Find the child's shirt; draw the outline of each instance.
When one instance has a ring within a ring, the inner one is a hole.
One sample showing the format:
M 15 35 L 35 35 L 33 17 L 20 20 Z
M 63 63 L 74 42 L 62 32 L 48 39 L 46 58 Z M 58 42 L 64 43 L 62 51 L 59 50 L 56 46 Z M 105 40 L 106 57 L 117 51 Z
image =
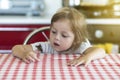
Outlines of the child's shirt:
M 50 43 L 51 42 L 35 42 L 37 43 L 32 43 L 31 45 L 34 51 L 39 50 L 41 49 L 41 52 L 44 53 L 59 53 L 53 49 Z M 78 49 L 74 52 L 72 53 L 78 53 L 82 54 L 84 51 L 90 47 L 91 47 L 91 45 L 87 40 L 86 42 L 82 42 L 82 43 Z M 67 53 L 71 53 L 71 51 L 69 52 L 68 50 Z M 39 48 L 40 49 L 38 49 L 38 48 Z

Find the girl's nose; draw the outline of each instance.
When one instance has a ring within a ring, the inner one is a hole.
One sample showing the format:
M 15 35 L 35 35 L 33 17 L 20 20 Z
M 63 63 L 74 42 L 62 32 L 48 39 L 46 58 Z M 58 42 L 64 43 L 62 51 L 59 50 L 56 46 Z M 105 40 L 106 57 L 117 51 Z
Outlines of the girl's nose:
M 60 36 L 57 34 L 55 37 L 56 40 L 60 40 Z

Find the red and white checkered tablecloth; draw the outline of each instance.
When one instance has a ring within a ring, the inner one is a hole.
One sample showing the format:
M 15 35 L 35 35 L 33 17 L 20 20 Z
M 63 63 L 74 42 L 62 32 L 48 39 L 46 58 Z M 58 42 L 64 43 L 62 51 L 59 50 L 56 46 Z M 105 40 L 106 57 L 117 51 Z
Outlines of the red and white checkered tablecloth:
M 41 61 L 40 62 L 30 63 L 32 64 L 27 64 L 9 54 L 1 54 L 0 57 L 0 80 L 120 80 L 120 55 L 118 54 L 113 54 L 109 55 L 103 59 L 96 60 L 91 62 L 91 63 L 88 67 L 84 67 L 84 65 L 75 67 L 71 66 L 67 66 L 67 62 L 72 59 L 78 56 L 79 55 L 71 54 L 40 54 Z

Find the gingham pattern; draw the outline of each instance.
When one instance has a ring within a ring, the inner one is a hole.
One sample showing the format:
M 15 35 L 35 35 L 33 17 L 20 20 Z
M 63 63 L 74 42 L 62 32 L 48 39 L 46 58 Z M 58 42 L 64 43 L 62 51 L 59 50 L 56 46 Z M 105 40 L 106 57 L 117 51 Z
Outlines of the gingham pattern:
M 108 56 L 103 59 L 96 60 L 92 62 L 91 63 L 88 67 L 84 67 L 84 65 L 76 67 L 69 66 L 68 67 L 66 63 L 71 59 L 72 59 L 78 56 L 79 55 L 72 54 L 74 55 L 68 54 L 70 55 L 60 54 L 40 54 L 41 61 L 40 62 L 30 63 L 32 64 L 27 64 L 16 58 L 9 54 L 4 54 L 0 55 L 0 80 L 120 80 L 120 55 L 118 54 L 113 54 Z

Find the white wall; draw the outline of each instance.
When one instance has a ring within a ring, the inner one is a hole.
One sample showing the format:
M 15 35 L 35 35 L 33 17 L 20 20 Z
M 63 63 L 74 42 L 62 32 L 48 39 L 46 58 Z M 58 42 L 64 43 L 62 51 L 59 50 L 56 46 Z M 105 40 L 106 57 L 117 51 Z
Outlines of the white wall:
M 52 16 L 56 11 L 57 10 L 62 7 L 62 0 L 44 0 L 45 2 L 46 7 L 45 11 L 46 15 L 48 15 Z

